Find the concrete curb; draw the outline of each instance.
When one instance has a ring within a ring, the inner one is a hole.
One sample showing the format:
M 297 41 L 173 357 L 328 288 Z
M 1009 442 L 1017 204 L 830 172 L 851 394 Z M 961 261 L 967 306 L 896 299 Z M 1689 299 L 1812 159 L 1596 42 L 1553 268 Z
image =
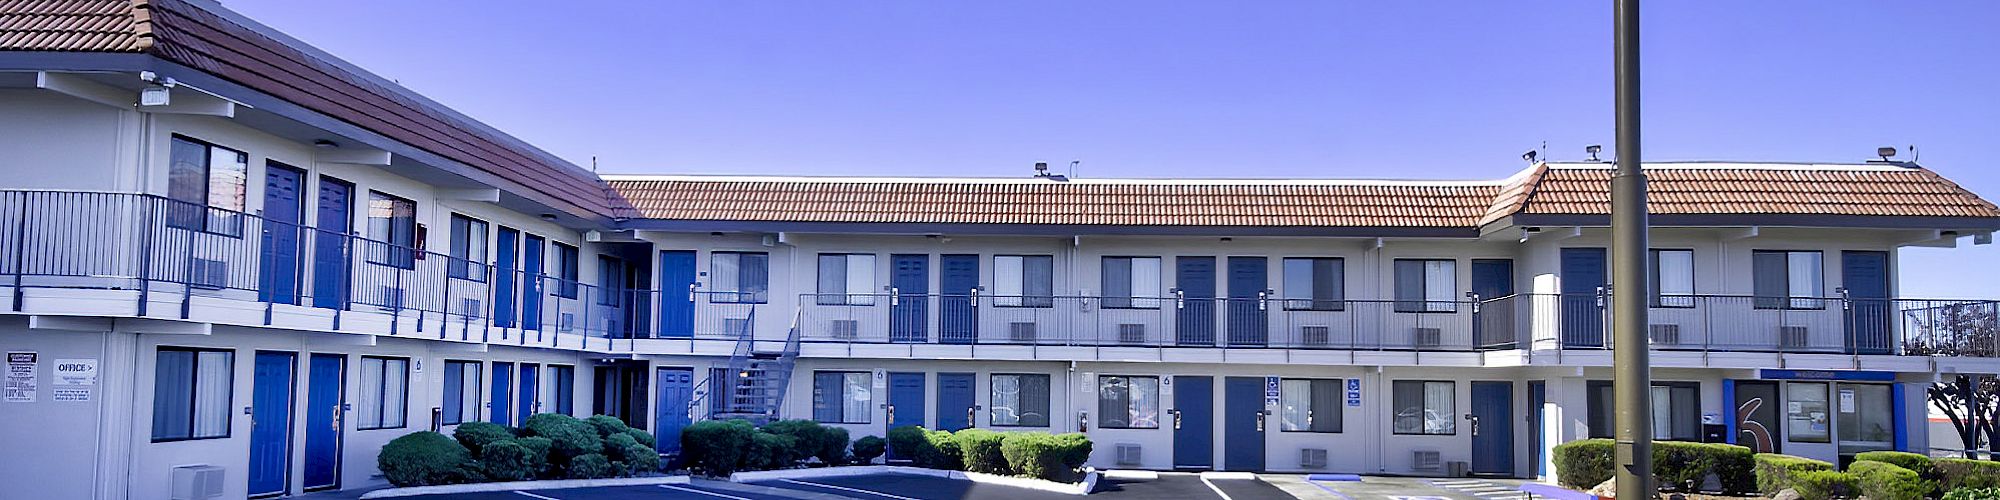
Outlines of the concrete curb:
M 1093 470 L 1086 473 L 1084 480 L 1078 483 L 1061 483 L 1038 479 L 971 472 L 952 471 L 913 467 L 879 465 L 739 472 L 731 475 L 729 481 L 740 483 L 793 479 L 791 480 L 885 474 L 902 474 L 946 478 L 1073 495 L 1088 495 L 1095 487 L 1101 475 Z
M 393 488 L 373 491 L 358 497 L 363 500 L 414 496 L 421 495 L 558 489 L 593 487 L 632 486 L 674 484 L 687 484 L 692 481 L 687 475 L 650 477 L 593 479 L 553 480 L 502 482 Z

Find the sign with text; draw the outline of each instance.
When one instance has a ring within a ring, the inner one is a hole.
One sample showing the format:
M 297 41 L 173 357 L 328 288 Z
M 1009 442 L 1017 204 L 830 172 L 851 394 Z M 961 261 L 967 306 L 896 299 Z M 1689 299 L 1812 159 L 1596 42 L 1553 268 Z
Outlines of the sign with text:
M 54 385 L 83 386 L 92 386 L 97 384 L 98 374 L 98 359 L 57 359 L 54 363 Z
M 37 397 L 37 380 L 38 354 L 34 352 L 7 352 L 7 372 L 4 384 L 4 402 L 35 402 Z

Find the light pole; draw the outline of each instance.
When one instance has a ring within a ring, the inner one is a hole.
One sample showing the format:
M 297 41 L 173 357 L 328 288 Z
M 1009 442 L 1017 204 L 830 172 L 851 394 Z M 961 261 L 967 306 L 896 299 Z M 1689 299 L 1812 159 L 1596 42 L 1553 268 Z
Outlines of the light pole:
M 1649 345 L 1647 334 L 1647 272 L 1648 232 L 1646 180 L 1641 166 L 1640 129 L 1640 36 L 1638 0 L 1615 0 L 1614 19 L 1615 125 L 1617 168 L 1611 180 L 1612 284 L 1612 306 L 1614 354 L 1616 497 L 1626 499 L 1651 499 L 1656 493 L 1652 476 Z

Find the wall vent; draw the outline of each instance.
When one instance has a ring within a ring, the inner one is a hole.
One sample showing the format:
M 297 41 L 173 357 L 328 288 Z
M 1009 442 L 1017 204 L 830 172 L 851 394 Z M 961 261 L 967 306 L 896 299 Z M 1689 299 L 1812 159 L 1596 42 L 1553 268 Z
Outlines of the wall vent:
M 1418 327 L 1413 329 L 1413 341 L 1416 347 L 1423 348 L 1431 348 L 1440 346 L 1442 333 L 1440 328 L 1428 327 Z
M 222 498 L 224 493 L 224 468 L 210 465 L 175 466 L 171 472 L 172 489 L 171 494 L 172 500 L 205 500 Z
M 188 285 L 198 288 L 209 289 L 221 289 L 227 287 L 228 262 L 217 260 L 196 258 L 192 260 Z
M 1415 450 L 1413 453 L 1412 469 L 1418 471 L 1437 471 L 1442 468 L 1440 451 L 1432 450 Z
M 1680 325 L 1676 324 L 1653 324 L 1648 327 L 1649 335 L 1652 344 L 1656 344 L 1675 345 L 1680 343 Z
M 1328 465 L 1328 450 L 1316 448 L 1300 449 L 1300 467 L 1306 469 L 1325 469 Z
M 1135 323 L 1118 324 L 1118 328 L 1119 342 L 1127 344 L 1144 344 L 1146 341 L 1146 325 Z
M 1141 445 L 1134 443 L 1119 443 L 1115 445 L 1115 459 L 1116 465 L 1127 466 L 1137 466 L 1142 465 L 1142 449 Z
M 835 319 L 830 321 L 829 326 L 829 333 L 832 338 L 846 340 L 855 340 L 858 336 L 858 320 L 850 319 Z
M 1009 337 L 1012 342 L 1023 343 L 1034 343 L 1038 340 L 1037 324 L 1033 322 L 1011 322 L 1009 325 Z
M 1803 326 L 1779 326 L 1778 329 L 1780 343 L 1780 347 L 1785 348 L 1804 348 L 1808 346 L 1809 342 L 1809 331 L 1807 327 Z
M 1313 346 L 1324 346 L 1330 344 L 1330 327 L 1321 325 L 1301 326 L 1301 340 L 1304 345 Z

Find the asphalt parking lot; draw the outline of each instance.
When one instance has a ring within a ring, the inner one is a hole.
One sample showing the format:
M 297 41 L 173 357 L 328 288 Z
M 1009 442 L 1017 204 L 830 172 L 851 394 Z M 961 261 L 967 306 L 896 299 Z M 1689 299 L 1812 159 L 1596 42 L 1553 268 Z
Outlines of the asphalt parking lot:
M 469 493 L 408 497 L 430 500 L 963 500 L 1079 500 L 1075 495 L 929 476 L 897 474 L 760 481 L 746 484 L 701 480 L 685 485 L 633 486 Z M 1368 477 L 1360 481 L 1315 481 L 1304 475 L 1254 475 L 1243 473 L 1146 473 L 1104 477 L 1089 500 L 1505 500 L 1524 498 L 1516 489 L 1519 480 Z

